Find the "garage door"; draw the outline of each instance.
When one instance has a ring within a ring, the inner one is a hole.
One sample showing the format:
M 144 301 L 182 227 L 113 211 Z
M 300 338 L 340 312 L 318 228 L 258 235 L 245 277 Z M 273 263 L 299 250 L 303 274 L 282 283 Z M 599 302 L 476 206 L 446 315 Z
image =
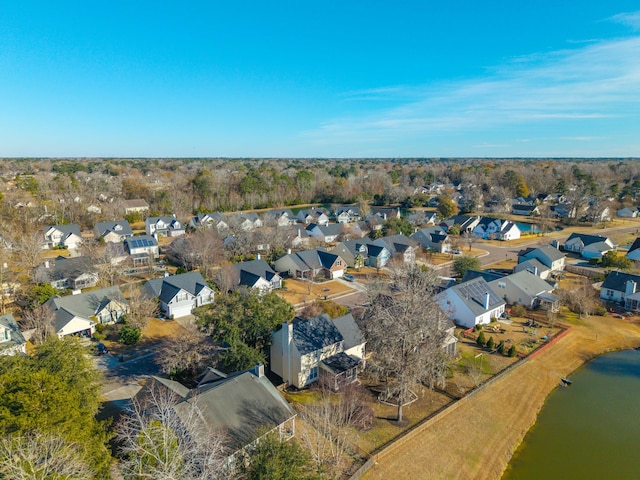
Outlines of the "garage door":
M 174 318 L 177 318 L 185 316 L 191 314 L 191 312 L 192 306 L 188 304 L 187 305 L 173 306 L 171 306 L 170 313 L 171 314 L 172 314 Z

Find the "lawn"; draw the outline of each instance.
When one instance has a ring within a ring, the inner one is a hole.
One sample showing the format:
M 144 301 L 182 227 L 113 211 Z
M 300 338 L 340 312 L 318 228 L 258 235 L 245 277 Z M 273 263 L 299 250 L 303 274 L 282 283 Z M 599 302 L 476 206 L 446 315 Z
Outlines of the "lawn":
M 120 326 L 119 324 L 109 326 L 107 332 L 107 337 L 103 342 L 112 354 L 116 355 L 131 355 L 137 351 L 149 348 L 161 344 L 165 339 L 179 336 L 185 334 L 186 330 L 177 321 L 152 318 L 142 330 L 142 338 L 137 344 L 131 345 L 124 345 L 118 342 L 118 334 Z
M 324 282 L 311 282 L 294 279 L 285 279 L 285 288 L 277 291 L 278 295 L 294 305 L 318 300 L 322 300 L 326 297 L 330 298 L 339 295 L 352 293 L 356 291 L 342 280 L 331 280 Z

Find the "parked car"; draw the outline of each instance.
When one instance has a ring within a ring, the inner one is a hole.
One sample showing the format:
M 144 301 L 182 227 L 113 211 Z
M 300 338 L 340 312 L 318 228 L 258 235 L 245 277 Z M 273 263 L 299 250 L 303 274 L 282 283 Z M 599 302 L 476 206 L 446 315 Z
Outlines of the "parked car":
M 351 274 L 344 274 L 343 277 L 346 281 L 353 282 L 356 280 L 354 276 Z

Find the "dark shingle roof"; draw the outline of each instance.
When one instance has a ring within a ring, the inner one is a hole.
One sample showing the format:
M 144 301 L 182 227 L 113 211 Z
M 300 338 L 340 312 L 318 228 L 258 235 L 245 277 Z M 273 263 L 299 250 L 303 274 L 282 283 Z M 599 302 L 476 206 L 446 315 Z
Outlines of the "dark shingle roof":
M 640 284 L 640 276 L 622 272 L 618 271 L 613 271 L 608 274 L 603 283 L 601 288 L 624 292 L 626 289 L 626 284 L 629 280 Z
M 358 345 L 362 345 L 365 341 L 364 335 L 356 323 L 354 318 L 351 313 L 331 320 L 343 337 L 344 342 L 343 345 L 344 349 L 347 350 Z
M 333 373 L 341 373 L 347 371 L 356 367 L 359 365 L 360 361 L 350 356 L 343 352 L 340 352 L 323 360 L 322 363 L 328 367 Z
M 332 322 L 328 315 L 324 314 L 317 317 L 306 319 L 299 317 L 294 318 L 293 323 L 293 340 L 296 347 L 301 355 L 305 355 L 341 341 L 344 339 L 338 328 Z
M 572 233 L 565 243 L 575 238 L 580 238 L 585 246 L 591 245 L 591 244 L 600 242 L 604 242 L 609 239 L 607 237 L 577 233 Z
M 128 221 L 126 220 L 119 220 L 121 221 L 101 222 L 96 223 L 95 228 L 94 228 L 98 236 L 102 237 L 106 235 L 111 232 L 115 233 L 122 236 L 128 236 L 133 235 L 133 232 Z
M 264 260 L 260 259 L 256 260 L 244 262 L 233 265 L 240 274 L 240 285 L 253 286 L 261 278 L 271 281 L 277 274 L 273 270 Z
M 157 279 L 151 279 L 145 284 L 145 288 L 150 291 L 162 301 L 167 303 L 182 289 L 195 296 L 197 296 L 203 288 L 208 287 L 207 283 L 199 272 L 192 272 L 165 277 Z

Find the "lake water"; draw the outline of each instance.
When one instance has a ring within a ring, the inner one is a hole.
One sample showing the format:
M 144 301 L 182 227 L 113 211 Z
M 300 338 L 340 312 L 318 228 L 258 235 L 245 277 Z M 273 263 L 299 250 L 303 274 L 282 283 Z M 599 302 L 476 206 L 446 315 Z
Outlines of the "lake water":
M 576 479 L 640 479 L 640 352 L 633 350 L 614 353 L 597 358 L 570 377 L 573 382 L 571 386 L 557 389 L 549 396 L 534 426 L 527 434 L 522 444 L 515 454 L 502 480 L 555 479 L 569 480 Z

